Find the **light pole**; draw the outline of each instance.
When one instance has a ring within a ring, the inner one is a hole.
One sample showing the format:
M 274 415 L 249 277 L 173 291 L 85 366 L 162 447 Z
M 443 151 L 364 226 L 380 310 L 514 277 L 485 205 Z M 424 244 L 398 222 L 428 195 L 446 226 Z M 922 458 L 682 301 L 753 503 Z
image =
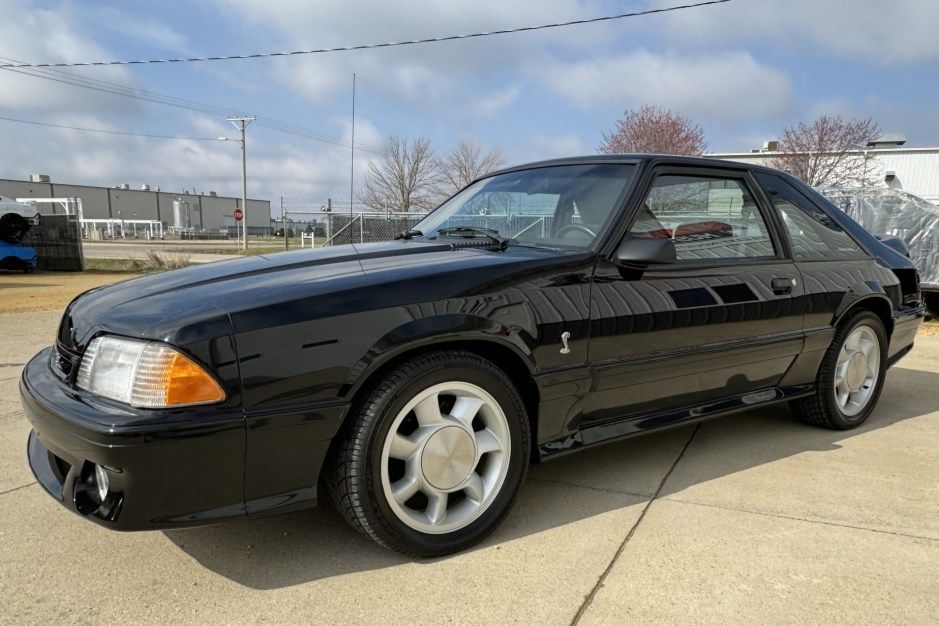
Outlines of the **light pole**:
M 246 126 L 255 120 L 255 116 L 239 116 L 237 117 L 228 117 L 227 120 L 240 130 L 240 139 L 236 140 L 241 144 L 242 162 L 242 203 L 241 207 L 243 215 L 242 236 L 242 249 L 247 249 L 247 225 L 248 221 L 247 206 L 247 190 L 246 167 Z M 228 140 L 228 138 L 220 137 L 219 140 Z

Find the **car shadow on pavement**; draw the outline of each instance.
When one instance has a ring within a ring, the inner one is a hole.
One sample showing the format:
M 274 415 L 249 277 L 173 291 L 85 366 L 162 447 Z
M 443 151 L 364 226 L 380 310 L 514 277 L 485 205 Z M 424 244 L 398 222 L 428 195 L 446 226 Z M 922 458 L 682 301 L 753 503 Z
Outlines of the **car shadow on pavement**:
M 227 523 L 209 527 L 164 531 L 165 536 L 207 569 L 249 588 L 264 590 L 281 588 L 355 572 L 381 569 L 414 561 L 381 548 L 346 525 L 322 488 L 319 508 L 258 519 Z M 692 425 L 608 445 L 531 468 L 513 512 L 497 531 L 468 554 L 644 502 L 651 498 L 691 435 Z M 786 405 L 775 405 L 704 423 L 682 460 L 696 454 L 696 445 L 713 460 L 696 465 L 695 475 L 664 484 L 659 496 L 666 496 L 691 486 L 806 452 L 837 451 L 845 440 L 891 426 L 908 419 L 939 411 L 939 373 L 898 367 L 891 370 L 878 409 L 862 427 L 851 431 L 834 431 L 807 426 L 797 421 Z

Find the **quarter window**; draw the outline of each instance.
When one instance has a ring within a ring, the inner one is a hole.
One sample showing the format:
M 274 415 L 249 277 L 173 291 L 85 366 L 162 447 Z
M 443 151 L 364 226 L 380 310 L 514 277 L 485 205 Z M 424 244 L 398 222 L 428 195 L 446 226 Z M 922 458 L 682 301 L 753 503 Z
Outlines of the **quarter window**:
M 768 193 L 785 226 L 791 242 L 793 257 L 796 261 L 805 261 L 829 259 L 863 257 L 864 253 L 853 239 L 830 217 L 823 211 L 805 198 L 794 188 L 778 176 L 757 172 L 756 177 L 760 184 Z
M 630 231 L 632 237 L 672 238 L 678 260 L 688 260 L 758 257 L 776 257 L 776 251 L 766 223 L 750 192 L 742 181 L 729 178 L 674 175 L 664 175 L 656 178 Z

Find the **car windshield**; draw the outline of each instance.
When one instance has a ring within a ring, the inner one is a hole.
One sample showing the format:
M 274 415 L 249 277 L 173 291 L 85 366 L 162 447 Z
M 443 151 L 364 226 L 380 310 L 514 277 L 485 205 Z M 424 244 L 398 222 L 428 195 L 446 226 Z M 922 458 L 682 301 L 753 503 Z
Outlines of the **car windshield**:
M 496 230 L 501 237 L 516 240 L 519 244 L 559 248 L 587 249 L 592 246 L 623 199 L 623 195 L 635 172 L 635 164 L 611 163 L 541 167 L 496 175 L 478 181 L 452 197 L 414 227 L 425 236 L 454 235 L 453 229 L 470 228 Z M 464 235 L 474 235 L 469 230 Z

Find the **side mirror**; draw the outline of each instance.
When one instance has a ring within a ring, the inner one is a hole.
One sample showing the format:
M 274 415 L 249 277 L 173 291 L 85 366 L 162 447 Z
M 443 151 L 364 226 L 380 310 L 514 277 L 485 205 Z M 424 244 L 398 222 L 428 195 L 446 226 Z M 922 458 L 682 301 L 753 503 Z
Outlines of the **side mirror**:
M 652 238 L 634 237 L 627 235 L 626 239 L 621 243 L 614 256 L 615 262 L 620 265 L 635 266 L 645 266 L 655 264 L 663 264 L 674 263 L 677 259 L 675 246 L 671 238 Z
M 894 235 L 876 235 L 875 237 L 882 243 L 899 253 L 909 258 L 910 257 L 908 246 L 904 240 Z

